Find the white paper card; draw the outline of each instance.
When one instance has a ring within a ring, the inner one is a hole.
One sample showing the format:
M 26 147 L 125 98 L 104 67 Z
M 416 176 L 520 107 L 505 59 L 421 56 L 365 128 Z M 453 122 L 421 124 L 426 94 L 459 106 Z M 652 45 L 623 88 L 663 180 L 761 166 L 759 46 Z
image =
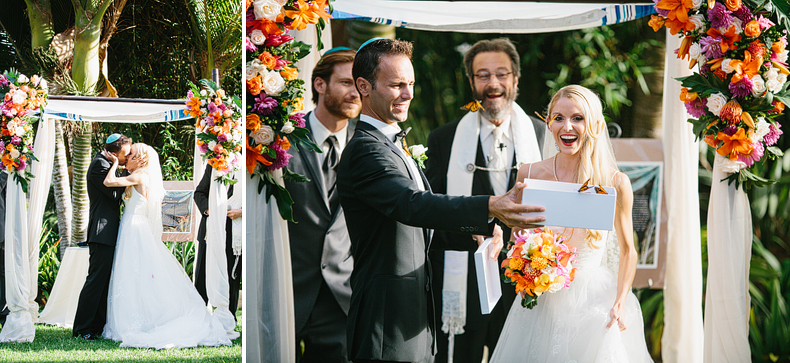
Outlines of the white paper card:
M 613 230 L 614 216 L 616 200 L 616 190 L 612 187 L 602 187 L 608 194 L 596 194 L 593 188 L 589 188 L 590 192 L 580 193 L 578 191 L 582 185 L 576 184 L 534 179 L 526 179 L 527 187 L 523 188 L 521 204 L 545 207 L 545 212 L 524 213 L 525 216 L 546 216 L 546 221 L 542 224 L 550 226 L 604 230 Z
M 499 260 L 489 258 L 495 246 L 491 244 L 493 238 L 487 238 L 479 247 L 474 254 L 476 271 L 481 310 L 481 314 L 490 314 L 496 305 L 502 295 L 499 274 Z

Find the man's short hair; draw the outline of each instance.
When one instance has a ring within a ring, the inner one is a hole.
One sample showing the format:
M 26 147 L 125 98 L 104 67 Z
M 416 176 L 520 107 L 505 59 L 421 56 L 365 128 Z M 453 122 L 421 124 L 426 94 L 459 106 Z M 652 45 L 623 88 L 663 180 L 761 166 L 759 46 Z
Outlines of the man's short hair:
M 466 53 L 463 60 L 467 77 L 472 79 L 474 70 L 473 67 L 473 61 L 477 54 L 484 52 L 503 52 L 509 56 L 511 60 L 514 75 L 516 78 L 520 78 L 520 57 L 513 43 L 507 38 L 497 38 L 497 39 L 477 41 Z
M 380 60 L 382 55 L 405 55 L 410 61 L 412 57 L 413 47 L 412 42 L 390 39 L 380 39 L 369 43 L 360 49 L 355 57 L 352 72 L 356 85 L 356 79 L 363 78 L 370 82 L 373 88 L 375 89 Z
M 356 51 L 354 50 L 348 49 L 346 50 L 337 50 L 324 55 L 318 62 L 315 67 L 311 76 L 312 98 L 313 103 L 317 105 L 318 101 L 319 95 L 315 88 L 315 82 L 316 78 L 321 78 L 327 83 L 329 83 L 333 74 L 335 64 L 349 63 L 353 62 Z
M 121 135 L 118 139 L 113 142 L 105 144 L 105 150 L 112 153 L 116 153 L 121 150 L 122 147 L 127 144 L 132 144 L 132 139 L 123 135 Z

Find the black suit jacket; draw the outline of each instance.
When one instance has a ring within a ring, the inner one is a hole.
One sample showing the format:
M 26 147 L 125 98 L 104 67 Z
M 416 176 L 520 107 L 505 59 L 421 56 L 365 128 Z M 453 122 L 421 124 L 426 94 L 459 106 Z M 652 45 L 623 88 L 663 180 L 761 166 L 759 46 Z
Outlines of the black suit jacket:
M 344 150 L 338 168 L 338 188 L 348 227 L 355 264 L 351 277 L 352 295 L 348 323 L 349 358 L 353 361 L 360 359 L 416 362 L 429 359 L 434 351 L 434 310 L 427 252 L 429 245 L 427 228 L 473 233 L 488 229 L 488 197 L 452 197 L 419 190 L 408 172 L 406 162 L 415 162 L 400 157 L 395 145 L 373 126 L 361 120 L 357 125 L 354 136 Z M 420 173 L 427 187 L 427 181 Z
M 479 329 L 488 321 L 488 317 L 496 317 L 504 322 L 512 302 L 516 295 L 511 285 L 502 283 L 503 295 L 493 312 L 487 316 L 482 315 L 481 310 L 473 255 L 479 246 L 468 235 L 449 231 L 440 231 L 435 234 L 431 243 L 431 255 L 435 274 L 441 274 L 444 266 L 443 250 L 456 250 L 469 252 L 468 264 L 466 329 L 473 330 Z M 429 135 L 425 175 L 436 193 L 447 193 L 447 174 L 452 144 L 461 118 L 433 130 Z M 488 171 L 477 169 L 474 171 L 471 195 L 495 195 Z M 547 128 L 545 123 L 535 118 L 531 118 L 538 142 L 539 150 L 542 150 L 543 139 Z M 478 134 L 476 149 L 477 148 L 475 166 L 486 166 L 485 157 Z M 512 188 L 515 184 L 518 171 L 514 169 L 509 173 L 508 188 Z M 441 290 L 443 276 L 439 275 L 435 280 L 434 289 Z M 510 231 L 509 227 L 496 220 L 502 228 L 506 238 Z M 516 166 L 516 161 L 514 156 L 512 166 Z
M 120 220 L 120 201 L 125 189 L 124 187 L 107 187 L 103 183 L 112 164 L 100 150 L 94 158 L 89 166 L 87 173 L 87 188 L 90 204 L 89 224 L 87 234 L 87 242 L 115 246 L 116 244 Z
M 288 151 L 292 156 L 287 167 L 292 171 L 308 177 L 310 182 L 294 182 L 286 179 L 285 186 L 294 200 L 293 209 L 294 222 L 288 223 L 293 273 L 294 304 L 296 333 L 300 332 L 306 323 L 315 304 L 326 303 L 317 300 L 322 280 L 327 284 L 340 307 L 347 315 L 350 306 L 351 294 L 350 278 L 354 263 L 351 254 L 351 245 L 342 208 L 338 205 L 335 209 L 331 210 L 321 169 L 321 159 L 319 154 L 303 147 L 297 149 L 293 147 Z M 350 142 L 355 128 L 350 122 L 347 129 L 347 137 Z M 312 141 L 319 143 L 324 140 L 314 140 L 311 127 L 308 121 L 309 136 Z M 339 198 L 337 190 L 335 190 L 332 197 Z M 304 119 L 309 119 L 309 112 Z

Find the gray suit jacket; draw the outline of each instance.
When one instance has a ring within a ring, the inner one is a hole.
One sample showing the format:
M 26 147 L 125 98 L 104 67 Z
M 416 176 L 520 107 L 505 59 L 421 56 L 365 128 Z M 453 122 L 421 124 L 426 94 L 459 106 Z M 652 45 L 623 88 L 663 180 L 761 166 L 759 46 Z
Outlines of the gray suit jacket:
M 292 260 L 296 332 L 300 331 L 307 321 L 314 306 L 323 302 L 316 300 L 322 280 L 326 282 L 343 311 L 348 314 L 351 298 L 350 278 L 354 262 L 351 253 L 351 246 L 343 210 L 339 205 L 335 210 L 330 210 L 330 204 L 325 192 L 326 188 L 321 169 L 320 155 L 303 147 L 299 148 L 292 147 L 287 151 L 292 155 L 288 167 L 292 171 L 308 177 L 310 182 L 301 182 L 285 181 L 285 186 L 294 200 L 293 208 L 294 222 L 288 222 Z M 347 133 L 349 141 L 354 133 L 354 126 L 349 123 Z M 313 139 L 312 130 L 308 137 Z M 311 129 L 308 121 L 307 128 Z M 309 120 L 309 113 L 305 118 Z

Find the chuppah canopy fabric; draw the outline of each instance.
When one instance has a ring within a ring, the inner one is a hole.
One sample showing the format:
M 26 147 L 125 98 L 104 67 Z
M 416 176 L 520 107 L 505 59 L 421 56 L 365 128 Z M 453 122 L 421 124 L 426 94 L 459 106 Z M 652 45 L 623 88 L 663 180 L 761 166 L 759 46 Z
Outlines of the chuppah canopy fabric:
M 50 96 L 45 111 L 47 117 L 64 120 L 81 121 L 123 123 L 150 123 L 179 121 L 193 118 L 184 112 L 186 100 L 168 100 L 146 99 L 86 97 L 64 96 Z
M 651 1 L 598 3 L 594 1 L 557 2 L 487 1 L 417 1 L 357 0 L 335 0 L 333 4 L 333 18 L 341 20 L 361 20 L 407 28 L 431 31 L 448 31 L 472 33 L 542 33 L 580 29 L 631 21 L 656 12 Z

